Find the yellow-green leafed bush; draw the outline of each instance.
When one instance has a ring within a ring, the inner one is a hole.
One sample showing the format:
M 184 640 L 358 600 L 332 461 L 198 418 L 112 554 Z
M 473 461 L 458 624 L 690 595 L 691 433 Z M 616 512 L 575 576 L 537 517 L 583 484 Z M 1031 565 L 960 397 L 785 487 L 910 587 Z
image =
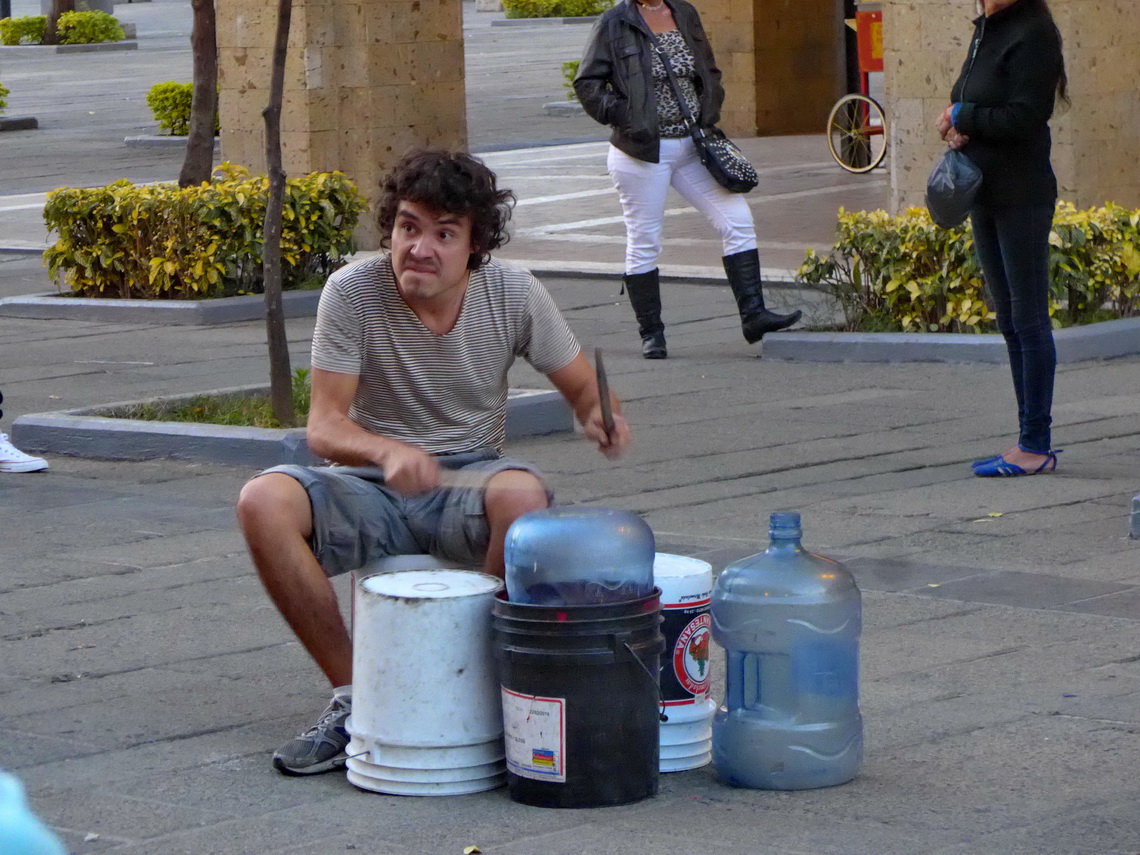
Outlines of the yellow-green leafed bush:
M 912 208 L 897 217 L 882 211 L 839 212 L 838 240 L 826 258 L 810 250 L 796 276 L 803 283 L 823 288 L 836 299 L 843 312 L 846 330 L 872 331 L 993 332 L 994 314 L 985 302 L 982 274 L 968 225 L 946 231 L 933 225 L 926 208 Z M 1129 211 L 1114 205 L 1079 212 L 1063 201 L 1058 206 L 1050 239 L 1052 290 L 1049 310 L 1056 326 L 1134 315 L 1140 307 L 1140 211 Z
M 0 45 L 11 46 L 23 44 L 38 44 L 42 43 L 47 24 L 47 15 L 43 15 L 12 18 L 12 17 L 0 19 Z
M 564 80 L 563 84 L 568 93 L 568 100 L 577 100 L 577 96 L 573 86 L 573 82 L 577 74 L 580 63 L 579 59 L 562 62 L 562 73 Z
M 174 136 L 188 136 L 191 115 L 193 84 L 168 81 L 153 85 L 147 94 L 146 101 L 161 129 Z M 215 111 L 215 134 L 219 129 L 219 116 Z
M 0 113 L 3 113 L 7 105 L 7 97 L 11 92 L 0 82 Z
M 125 39 L 125 33 L 117 19 L 104 11 L 70 11 L 60 15 L 57 26 L 61 44 L 88 44 L 119 41 Z
M 1117 317 L 1140 315 L 1140 210 L 1129 210 L 1112 202 L 1101 208 L 1078 210 L 1071 203 L 1061 202 L 1057 208 L 1050 238 L 1053 299 L 1065 303 L 1067 323 L 1077 324 Z
M 62 188 L 49 193 L 43 216 L 49 230 L 58 232 L 59 239 L 45 253 L 45 262 L 58 286 L 78 296 L 148 299 L 199 299 L 263 292 L 262 267 L 263 227 L 268 195 L 267 176 L 251 176 L 242 168 L 225 163 L 215 170 L 213 182 L 181 189 L 171 184 L 137 186 L 123 180 L 101 188 L 78 189 Z M 366 205 L 353 184 L 340 171 L 287 180 L 285 192 L 281 243 L 283 284 L 286 290 L 317 286 L 341 263 L 342 257 L 354 251 L 353 231 Z
M 612 6 L 614 0 L 502 0 L 507 18 L 584 17 L 598 15 Z

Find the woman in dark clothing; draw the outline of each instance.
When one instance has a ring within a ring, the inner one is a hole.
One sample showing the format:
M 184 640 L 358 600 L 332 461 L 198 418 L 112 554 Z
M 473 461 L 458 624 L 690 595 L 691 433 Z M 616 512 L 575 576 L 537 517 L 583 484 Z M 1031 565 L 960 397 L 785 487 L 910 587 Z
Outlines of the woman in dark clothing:
M 660 251 L 666 196 L 671 185 L 710 220 L 722 238 L 724 267 L 736 299 L 745 339 L 752 344 L 768 333 L 794 324 L 802 313 L 778 314 L 765 308 L 753 217 L 744 198 L 721 187 L 701 164 L 656 45 L 667 55 L 688 110 L 698 124 L 707 128 L 717 122 L 724 96 L 718 69 L 695 7 L 685 0 L 620 0 L 597 21 L 587 44 L 573 86 L 588 115 L 613 128 L 607 166 L 621 199 L 627 233 L 624 285 L 638 321 L 644 358 L 659 359 L 667 357 L 661 308 L 657 261 Z
M 982 170 L 983 180 L 971 219 L 974 240 L 1000 330 L 1006 341 L 1018 406 L 1020 433 L 1018 443 L 1002 455 L 974 463 L 974 474 L 985 477 L 1034 474 L 1054 471 L 1058 460 L 1051 446 L 1051 411 L 1056 359 L 1049 311 L 1049 240 L 1058 187 L 1050 162 L 1051 137 L 1048 125 L 1056 95 L 1067 101 L 1061 37 L 1045 0 L 985 0 L 978 5 L 983 14 L 975 20 L 975 35 L 961 74 L 952 91 L 951 102 L 938 121 L 938 131 L 950 147 L 963 150 Z

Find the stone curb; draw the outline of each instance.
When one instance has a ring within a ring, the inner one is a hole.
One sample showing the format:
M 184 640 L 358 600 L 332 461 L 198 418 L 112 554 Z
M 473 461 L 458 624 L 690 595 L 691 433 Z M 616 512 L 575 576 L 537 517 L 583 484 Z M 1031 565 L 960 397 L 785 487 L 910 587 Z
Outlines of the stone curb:
M 567 99 L 566 101 L 554 102 L 543 104 L 543 112 L 547 115 L 559 117 L 570 117 L 580 115 L 584 113 L 584 109 L 579 101 Z
M 175 325 L 198 325 L 221 324 L 263 319 L 265 315 L 264 295 L 258 294 L 195 301 L 189 300 L 154 300 L 91 298 L 77 298 L 49 293 L 34 295 L 0 298 L 0 316 L 39 319 L 61 319 L 103 322 Z M 283 292 L 282 299 L 285 318 L 315 316 L 322 289 Z
M 38 129 L 38 120 L 34 117 L 0 117 L 0 131 L 13 131 Z
M 263 468 L 284 463 L 314 465 L 323 462 L 308 450 L 304 428 L 278 429 L 125 419 L 109 415 L 138 405 L 175 404 L 202 395 L 231 395 L 268 394 L 268 387 L 258 385 L 108 404 L 98 407 L 20 416 L 12 424 L 12 439 L 22 450 L 87 458 L 122 460 L 168 459 Z M 574 418 L 571 408 L 557 391 L 510 388 L 507 401 L 506 430 L 507 440 L 574 431 Z
M 524 268 L 540 277 L 606 278 L 619 282 L 622 272 L 621 263 L 584 261 L 568 262 L 560 260 L 524 259 L 503 258 L 502 261 Z M 660 281 L 704 285 L 726 285 L 726 278 L 722 267 L 693 265 L 668 265 L 660 270 Z M 797 285 L 796 271 L 791 269 L 770 268 L 763 272 L 763 283 L 765 287 L 785 288 L 790 287 L 808 287 Z
M 77 298 L 47 293 L 0 298 L 0 317 L 80 320 L 102 322 L 178 325 L 210 325 L 264 319 L 264 296 L 259 294 L 198 301 L 152 300 L 123 300 L 103 298 Z M 505 259 L 513 265 L 522 266 L 541 277 L 569 276 L 620 280 L 620 271 L 613 264 L 597 262 L 521 261 Z M 676 265 L 662 272 L 661 281 L 694 284 L 725 284 L 723 272 L 720 268 Z M 321 289 L 305 291 L 292 291 L 282 294 L 285 317 L 315 317 Z M 772 287 L 789 287 L 795 283 L 795 271 L 774 269 L 765 274 L 764 285 Z M 43 252 L 32 248 L 9 247 L 0 251 L 15 254 Z
M 63 54 L 97 52 L 138 50 L 138 41 L 129 39 L 116 42 L 106 42 L 90 44 L 58 45 L 26 45 L 0 46 L 0 56 L 4 56 L 4 51 L 16 56 L 26 55 L 30 56 L 47 53 Z
M 124 143 L 127 147 L 138 148 L 185 148 L 188 141 L 188 136 L 163 135 L 140 135 L 124 137 Z M 220 149 L 220 139 L 215 135 L 213 147 L 216 152 Z
M 599 16 L 583 16 L 579 17 L 557 17 L 535 18 L 507 18 L 490 21 L 490 26 L 494 27 L 513 26 L 532 26 L 586 24 L 591 24 L 597 20 Z
M 771 360 L 809 362 L 885 363 L 918 362 L 952 362 L 1002 364 L 1009 359 L 1003 338 L 999 334 L 881 333 L 781 332 L 764 339 L 763 358 Z M 1069 363 L 1134 355 L 1140 353 L 1140 318 L 1126 318 L 1082 326 L 1065 328 L 1054 332 L 1058 363 Z

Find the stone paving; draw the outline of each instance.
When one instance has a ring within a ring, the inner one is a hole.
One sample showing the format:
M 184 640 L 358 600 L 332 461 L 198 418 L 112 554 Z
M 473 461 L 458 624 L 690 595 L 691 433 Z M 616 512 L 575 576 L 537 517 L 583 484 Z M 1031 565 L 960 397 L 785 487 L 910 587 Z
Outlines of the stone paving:
M 772 362 L 741 340 L 728 288 L 709 285 L 720 253 L 700 222 L 681 211 L 670 219 L 672 276 L 663 285 L 671 358 L 659 363 L 639 359 L 633 320 L 611 274 L 620 269 L 620 222 L 612 222 L 616 201 L 606 191 L 602 146 L 590 142 L 486 153 L 519 193 L 518 235 L 504 254 L 545 264 L 544 280 L 586 347 L 604 347 L 612 383 L 637 433 L 632 454 L 613 465 L 572 435 L 521 440 L 510 449 L 547 470 L 563 503 L 602 503 L 644 513 L 662 548 L 723 564 L 763 548 L 766 515 L 777 508 L 802 511 L 808 547 L 847 561 L 864 591 L 861 704 L 866 721 L 866 764 L 855 782 L 832 789 L 793 793 L 729 790 L 706 769 L 663 776 L 658 797 L 626 807 L 567 812 L 516 805 L 503 791 L 440 799 L 388 797 L 357 791 L 340 775 L 288 780 L 269 768 L 269 754 L 321 711 L 328 690 L 259 588 L 233 521 L 232 501 L 253 467 L 154 461 L 114 462 L 51 455 L 47 473 L 0 476 L 0 762 L 24 779 L 36 811 L 58 830 L 72 853 L 362 853 L 459 855 L 467 846 L 514 855 L 635 853 L 745 855 L 861 854 L 1134 855 L 1140 852 L 1140 541 L 1129 539 L 1129 504 L 1140 483 L 1137 358 L 1066 365 L 1058 373 L 1055 440 L 1065 451 L 1054 476 L 995 481 L 972 478 L 966 462 L 1009 446 L 1015 415 L 1007 368 L 954 364 L 824 365 Z M 0 381 L 5 393 L 5 428 L 21 414 L 266 381 L 264 326 L 250 322 L 204 327 L 0 318 Z M 755 206 L 763 240 L 798 246 L 764 251 L 773 267 L 792 267 L 803 246 L 826 238 L 838 204 L 881 205 L 883 177 L 848 178 L 827 170 L 818 137 L 745 141 L 760 163 L 774 166 Z M 142 181 L 173 177 L 178 158 L 132 150 L 118 167 L 90 157 L 90 184 L 125 171 Z M 3 162 L 0 209 L 18 194 L 40 195 L 76 165 L 44 158 L 39 179 Z M 148 27 L 161 32 L 159 11 L 186 20 L 183 3 L 160 0 L 125 8 L 139 23 L 140 46 L 116 73 L 145 89 L 126 63 L 148 61 Z M 0 296 L 49 290 L 37 258 L 1 255 Z M 294 365 L 307 365 L 311 318 L 287 322 Z M 812 295 L 786 288 L 771 290 L 778 306 L 807 301 Z M 513 386 L 542 383 L 525 364 L 512 370 Z M 19 211 L 0 212 L 0 246 Z M 714 659 L 714 695 L 720 697 L 722 664 Z M 518 146 L 532 117 L 516 116 Z

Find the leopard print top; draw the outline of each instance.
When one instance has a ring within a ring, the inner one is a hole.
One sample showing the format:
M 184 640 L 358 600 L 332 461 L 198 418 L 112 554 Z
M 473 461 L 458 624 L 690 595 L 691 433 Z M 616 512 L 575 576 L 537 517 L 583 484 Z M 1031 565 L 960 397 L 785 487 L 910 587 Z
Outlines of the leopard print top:
M 656 35 L 663 52 L 669 56 L 673 72 L 690 113 L 697 122 L 700 117 L 700 102 L 695 86 L 696 76 L 695 59 L 678 28 Z M 662 138 L 684 138 L 688 133 L 681 110 L 660 55 L 655 49 L 651 54 L 651 73 L 655 88 L 659 133 Z

